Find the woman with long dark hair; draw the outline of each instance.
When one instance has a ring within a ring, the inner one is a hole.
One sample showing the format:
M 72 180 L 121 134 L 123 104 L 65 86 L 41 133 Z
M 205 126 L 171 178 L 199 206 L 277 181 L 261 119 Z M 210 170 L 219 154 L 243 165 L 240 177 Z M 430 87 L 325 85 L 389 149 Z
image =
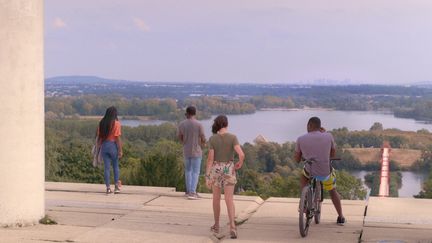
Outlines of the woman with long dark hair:
M 214 224 L 210 229 L 215 233 L 219 233 L 220 201 L 222 187 L 224 190 L 224 195 L 228 213 L 230 229 L 230 237 L 234 239 L 237 238 L 237 233 L 234 219 L 235 215 L 235 209 L 233 199 L 235 185 L 237 181 L 236 176 L 236 170 L 238 170 L 242 167 L 245 157 L 236 136 L 227 132 L 228 120 L 225 115 L 220 115 L 215 118 L 212 128 L 213 135 L 209 140 L 209 148 L 206 171 L 206 186 L 213 191 L 213 200 Z M 234 153 L 238 154 L 239 159 L 237 163 L 234 163 Z
M 112 162 L 114 174 L 114 178 L 115 186 L 114 193 L 120 193 L 119 180 L 119 159 L 123 156 L 122 147 L 122 143 L 120 139 L 121 133 L 121 125 L 118 119 L 117 114 L 117 110 L 114 106 L 110 106 L 106 111 L 105 115 L 99 123 L 98 130 L 98 142 L 101 146 L 101 153 L 104 163 L 104 178 L 106 186 L 106 193 L 108 194 L 112 193 L 110 186 L 110 166 Z

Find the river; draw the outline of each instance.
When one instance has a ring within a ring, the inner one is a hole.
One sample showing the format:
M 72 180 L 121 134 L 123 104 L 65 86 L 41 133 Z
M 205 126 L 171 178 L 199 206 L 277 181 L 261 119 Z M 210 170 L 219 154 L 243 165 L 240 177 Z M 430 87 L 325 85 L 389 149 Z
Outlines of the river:
M 402 185 L 398 192 L 400 198 L 401 197 L 412 197 L 415 195 L 419 194 L 419 193 L 422 189 L 423 182 L 427 179 L 427 175 L 426 173 L 422 173 L 411 171 L 401 171 L 402 177 Z M 365 171 L 352 171 L 351 174 L 356 177 L 362 180 L 363 184 L 364 182 L 364 176 L 371 172 Z
M 385 129 L 390 128 L 394 128 L 407 131 L 416 131 L 422 129 L 427 129 L 432 132 L 432 124 L 429 124 L 417 122 L 413 119 L 401 118 L 394 117 L 392 114 L 368 111 L 345 111 L 323 110 L 273 110 L 269 111 L 258 111 L 254 114 L 236 115 L 229 115 L 229 131 L 237 135 L 240 143 L 251 142 L 260 134 L 270 141 L 281 143 L 289 141 L 295 141 L 297 137 L 306 132 L 306 124 L 309 118 L 313 116 L 317 116 L 321 118 L 322 124 L 327 130 L 338 128 L 346 127 L 350 130 L 368 130 L 372 126 L 374 122 L 380 122 Z M 122 124 L 127 126 L 152 125 L 162 124 L 165 121 L 155 120 L 144 121 L 136 120 L 123 120 Z M 205 131 L 207 137 L 211 136 L 211 131 L 212 119 L 201 121 L 204 127 Z
M 406 131 L 416 131 L 422 129 L 426 129 L 432 132 L 432 124 L 428 124 L 415 121 L 414 119 L 400 118 L 395 117 L 391 114 L 371 111 L 345 111 L 323 110 L 272 110 L 268 111 L 258 111 L 254 114 L 238 115 L 229 115 L 229 131 L 237 135 L 240 143 L 251 142 L 259 135 L 263 135 L 267 140 L 282 143 L 289 141 L 295 141 L 297 137 L 306 132 L 306 124 L 309 118 L 313 116 L 317 116 L 321 118 L 323 127 L 329 130 L 346 127 L 350 130 L 368 130 L 372 126 L 374 122 L 380 122 L 385 129 L 390 128 L 394 128 Z M 402 172 L 402 187 L 399 191 L 399 197 L 412 197 L 420 192 L 422 184 L 426 177 L 424 174 L 408 171 Z M 126 126 L 153 125 L 157 125 L 165 122 L 158 120 L 143 121 L 135 120 L 123 120 L 122 124 Z M 207 138 L 211 136 L 211 131 L 212 119 L 201 121 L 204 127 Z M 365 171 L 352 172 L 355 176 L 362 179 L 366 173 Z

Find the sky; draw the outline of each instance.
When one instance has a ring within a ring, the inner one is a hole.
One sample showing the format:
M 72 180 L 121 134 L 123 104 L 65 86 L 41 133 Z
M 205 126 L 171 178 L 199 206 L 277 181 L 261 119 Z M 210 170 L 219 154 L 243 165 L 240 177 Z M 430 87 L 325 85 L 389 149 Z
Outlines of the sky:
M 432 1 L 427 0 L 279 0 L 67 0 L 45 0 L 45 77 L 71 75 L 91 75 L 108 78 L 143 81 L 234 83 L 304 83 L 320 80 L 334 80 L 344 83 L 409 84 L 432 80 Z

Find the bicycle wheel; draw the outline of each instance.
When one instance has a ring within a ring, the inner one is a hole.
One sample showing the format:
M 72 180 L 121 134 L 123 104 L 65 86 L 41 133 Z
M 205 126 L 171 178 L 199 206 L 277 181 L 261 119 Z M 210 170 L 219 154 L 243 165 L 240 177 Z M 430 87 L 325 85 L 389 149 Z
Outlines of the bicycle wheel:
M 311 209 L 311 191 L 309 186 L 305 186 L 302 191 L 300 199 L 299 208 L 299 227 L 300 233 L 302 237 L 306 237 L 308 233 L 309 226 L 311 221 L 311 217 L 309 217 L 309 216 Z
M 314 220 L 316 224 L 319 224 L 320 222 L 321 211 L 322 201 L 322 196 L 323 191 L 321 182 L 317 182 L 316 184 L 315 193 L 315 209 Z

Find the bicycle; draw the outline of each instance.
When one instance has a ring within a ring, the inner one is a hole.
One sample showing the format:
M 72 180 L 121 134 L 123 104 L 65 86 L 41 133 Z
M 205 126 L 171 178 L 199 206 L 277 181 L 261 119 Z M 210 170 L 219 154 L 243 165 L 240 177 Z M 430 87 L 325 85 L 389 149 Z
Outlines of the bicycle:
M 309 227 L 313 218 L 314 218 L 315 224 L 319 224 L 321 215 L 321 208 L 323 200 L 323 186 L 322 182 L 315 177 L 316 176 L 311 175 L 311 179 L 309 180 L 309 184 L 302 189 L 301 194 L 299 205 L 299 225 L 300 233 L 302 237 L 306 237 L 308 233 Z M 306 160 L 305 163 L 308 163 L 312 167 L 314 160 Z M 340 160 L 338 159 L 331 159 L 330 166 L 332 171 L 332 167 L 331 165 L 333 160 Z

